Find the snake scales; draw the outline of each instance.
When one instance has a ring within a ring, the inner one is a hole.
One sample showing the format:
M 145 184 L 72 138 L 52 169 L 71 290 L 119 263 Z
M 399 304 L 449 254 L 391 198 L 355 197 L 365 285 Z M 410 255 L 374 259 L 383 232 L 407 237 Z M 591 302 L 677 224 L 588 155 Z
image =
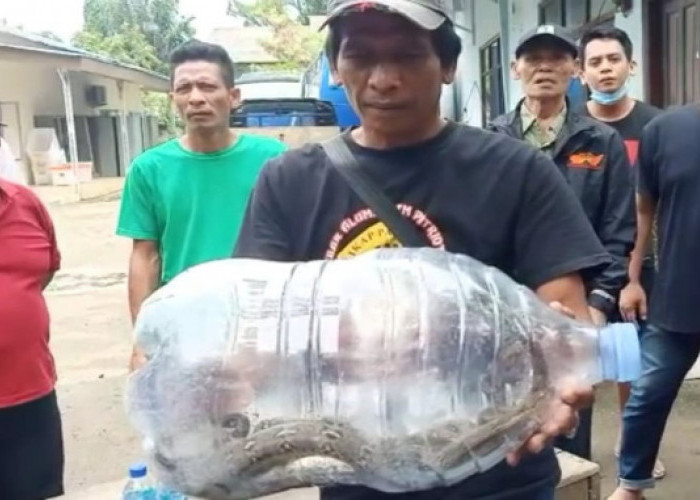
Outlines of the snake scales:
M 398 491 L 414 489 L 417 484 L 425 484 L 427 475 L 435 486 L 450 483 L 446 473 L 465 464 L 473 464 L 478 470 L 480 458 L 518 444 L 532 432 L 549 394 L 545 364 L 536 362 L 541 355 L 535 346 L 511 344 L 498 353 L 500 369 L 496 369 L 486 376 L 493 391 L 490 399 L 495 403 L 487 410 L 482 411 L 476 421 L 449 419 L 423 431 L 403 436 L 387 436 L 370 439 L 349 423 L 326 418 L 310 419 L 266 419 L 253 424 L 243 413 L 228 414 L 221 423 L 225 436 L 222 443 L 229 477 L 197 493 L 205 498 L 218 499 L 248 498 L 260 494 L 268 494 L 296 487 L 351 482 L 353 478 L 382 477 L 385 485 Z M 514 404 L 506 404 L 505 387 L 520 370 L 507 370 L 524 355 L 532 362 L 531 392 Z M 321 458 L 315 463 L 321 470 L 291 473 L 291 465 L 312 457 Z M 327 466 L 331 463 L 344 465 L 351 473 L 340 479 Z

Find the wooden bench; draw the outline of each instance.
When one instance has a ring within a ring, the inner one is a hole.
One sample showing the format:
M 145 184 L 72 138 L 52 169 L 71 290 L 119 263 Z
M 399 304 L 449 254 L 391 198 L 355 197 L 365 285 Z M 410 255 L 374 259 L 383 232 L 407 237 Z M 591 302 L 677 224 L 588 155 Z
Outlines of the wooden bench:
M 557 489 L 556 500 L 600 500 L 600 468 L 597 464 L 584 460 L 562 451 L 557 451 L 557 455 L 562 471 L 562 479 Z M 119 481 L 95 486 L 80 492 L 67 494 L 64 498 L 68 500 L 114 500 L 119 499 L 126 480 Z M 266 500 L 318 500 L 318 493 L 315 488 L 304 488 L 266 497 Z
M 601 496 L 600 485 L 600 465 L 580 458 L 563 451 L 557 449 L 557 456 L 562 472 L 562 479 L 557 489 L 556 500 L 600 500 Z

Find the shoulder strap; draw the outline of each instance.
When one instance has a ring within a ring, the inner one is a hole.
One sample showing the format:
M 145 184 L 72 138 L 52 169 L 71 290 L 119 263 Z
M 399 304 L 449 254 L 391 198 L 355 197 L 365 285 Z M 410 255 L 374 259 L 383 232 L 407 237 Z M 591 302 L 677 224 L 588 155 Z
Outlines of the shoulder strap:
M 427 245 L 427 240 L 419 231 L 417 227 L 404 218 L 396 207 L 379 187 L 369 177 L 362 169 L 357 160 L 343 139 L 342 135 L 338 135 L 321 143 L 324 150 L 334 167 L 345 179 L 353 190 L 362 200 L 392 232 L 405 247 L 423 247 Z

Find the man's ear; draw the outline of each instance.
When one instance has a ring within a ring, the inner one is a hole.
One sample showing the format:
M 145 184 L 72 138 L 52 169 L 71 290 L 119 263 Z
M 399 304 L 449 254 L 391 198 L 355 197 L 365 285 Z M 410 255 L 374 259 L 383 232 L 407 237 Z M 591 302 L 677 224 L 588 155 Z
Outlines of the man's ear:
M 455 80 L 457 68 L 457 64 L 456 63 L 443 70 L 442 78 L 443 84 L 452 84 Z
M 330 68 L 330 73 L 334 84 L 338 86 L 342 86 L 343 82 L 338 71 L 336 67 L 332 66 Z
M 517 60 L 513 60 L 510 64 L 511 77 L 515 80 L 520 80 L 520 75 Z
M 581 78 L 582 76 L 582 70 L 581 63 L 579 58 L 575 58 L 574 60 L 573 69 L 573 75 L 571 75 L 575 78 Z
M 632 60 L 630 63 L 630 73 L 629 71 L 630 76 L 636 76 L 636 72 L 638 67 L 636 60 Z
M 233 110 L 239 107 L 241 99 L 240 89 L 236 87 L 229 88 L 230 109 Z

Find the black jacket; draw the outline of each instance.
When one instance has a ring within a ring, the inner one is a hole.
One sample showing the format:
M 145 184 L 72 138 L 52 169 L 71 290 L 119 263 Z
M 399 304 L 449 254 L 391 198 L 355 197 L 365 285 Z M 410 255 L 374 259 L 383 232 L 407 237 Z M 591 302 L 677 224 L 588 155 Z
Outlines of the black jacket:
M 635 189 L 631 168 L 622 138 L 613 128 L 574 111 L 569 107 L 565 122 L 554 146 L 553 159 L 573 190 L 606 250 L 613 256 L 613 262 L 586 285 L 589 291 L 589 304 L 606 313 L 609 318 L 614 310 L 619 293 L 627 282 L 628 257 L 634 245 L 636 233 Z M 520 113 L 521 100 L 515 110 L 494 120 L 487 128 L 523 140 L 523 134 Z

